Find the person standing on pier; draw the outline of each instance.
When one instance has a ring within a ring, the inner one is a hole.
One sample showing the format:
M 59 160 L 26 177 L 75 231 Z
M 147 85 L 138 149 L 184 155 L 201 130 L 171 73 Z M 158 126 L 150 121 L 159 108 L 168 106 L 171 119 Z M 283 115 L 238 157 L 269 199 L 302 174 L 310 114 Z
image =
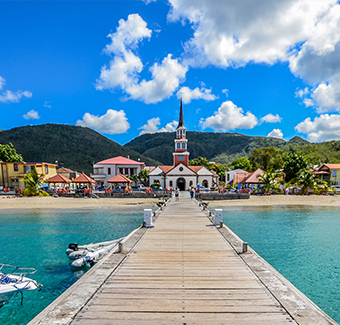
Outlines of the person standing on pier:
M 178 187 L 176 187 L 175 192 L 175 202 L 179 202 L 179 191 Z

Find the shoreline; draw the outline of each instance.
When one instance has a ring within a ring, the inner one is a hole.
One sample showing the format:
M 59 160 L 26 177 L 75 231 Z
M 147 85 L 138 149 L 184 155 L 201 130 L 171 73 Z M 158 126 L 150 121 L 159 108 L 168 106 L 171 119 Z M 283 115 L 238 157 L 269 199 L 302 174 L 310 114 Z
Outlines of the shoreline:
M 49 197 L 26 197 L 14 198 L 0 197 L 0 211 L 8 210 L 53 210 L 58 209 L 62 210 L 71 209 L 116 208 L 122 208 L 138 206 L 148 206 L 156 204 L 160 200 L 153 198 L 102 198 L 98 199 L 88 198 L 67 198 L 61 197 L 57 198 Z M 314 195 L 308 196 L 276 195 L 270 196 L 252 196 L 247 200 L 227 200 L 209 201 L 209 206 L 213 207 L 216 206 L 222 207 L 233 206 L 280 206 L 284 205 L 307 206 L 317 206 L 340 207 L 340 196 L 320 196 Z
M 88 198 L 65 198 L 61 197 L 57 198 L 49 197 L 18 197 L 6 198 L 0 197 L 0 211 L 19 210 L 60 210 L 104 208 L 121 208 L 141 206 L 148 206 L 153 205 L 160 201 L 159 199 L 149 198 L 142 199 L 138 198 L 128 198 L 124 199 L 114 198 L 102 198 L 98 199 Z

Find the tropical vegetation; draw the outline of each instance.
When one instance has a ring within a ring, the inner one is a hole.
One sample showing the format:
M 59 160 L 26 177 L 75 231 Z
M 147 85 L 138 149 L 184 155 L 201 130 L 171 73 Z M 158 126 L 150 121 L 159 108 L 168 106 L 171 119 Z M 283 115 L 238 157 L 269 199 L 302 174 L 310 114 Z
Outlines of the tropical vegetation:
M 264 189 L 264 194 L 268 194 L 272 191 L 275 191 L 279 193 L 283 193 L 280 187 L 280 181 L 281 181 L 283 177 L 282 173 L 276 172 L 272 172 L 264 171 L 263 174 L 262 174 L 258 176 L 258 180 L 262 183 L 261 189 Z
M 49 194 L 43 190 L 41 189 L 42 185 L 42 180 L 41 176 L 38 175 L 35 169 L 30 171 L 25 175 L 24 180 L 25 184 L 25 188 L 23 192 L 23 196 L 49 196 Z
M 23 162 L 23 159 L 21 155 L 17 153 L 12 143 L 8 143 L 10 144 L 0 144 L 0 161 L 5 162 Z

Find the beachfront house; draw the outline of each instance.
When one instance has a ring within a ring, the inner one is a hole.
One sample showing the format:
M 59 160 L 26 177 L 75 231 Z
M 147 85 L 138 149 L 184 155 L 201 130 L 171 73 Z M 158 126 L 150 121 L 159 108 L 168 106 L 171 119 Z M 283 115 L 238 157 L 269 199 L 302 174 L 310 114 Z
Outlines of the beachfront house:
M 143 162 L 135 161 L 131 159 L 120 156 L 108 159 L 98 162 L 93 165 L 93 173 L 92 177 L 95 181 L 95 187 L 102 186 L 106 187 L 110 185 L 107 181 L 116 176 L 121 174 L 127 177 L 134 175 L 138 175 L 141 170 L 145 168 L 145 163 Z
M 71 180 L 72 180 L 78 177 L 78 176 L 82 174 L 80 173 L 64 167 L 60 167 L 62 168 L 57 169 L 57 173 Z
M 262 175 L 263 171 L 262 170 L 258 168 L 258 169 L 252 172 L 242 173 L 235 173 L 233 181 L 233 187 L 238 189 L 245 188 L 254 189 L 261 186 L 262 183 L 259 181 L 258 176 Z
M 234 178 L 235 174 L 246 174 L 250 172 L 240 169 L 233 169 L 235 170 L 227 171 L 226 172 L 226 184 L 233 184 L 234 182 Z
M 49 163 L 41 162 L 0 162 L 0 186 L 4 188 L 25 188 L 24 178 L 27 173 L 28 172 L 35 169 L 38 175 L 42 175 L 43 180 L 51 177 L 57 175 L 57 165 Z
M 325 181 L 330 182 L 334 185 L 339 185 L 340 183 L 340 164 L 323 164 L 315 173 L 321 180 Z

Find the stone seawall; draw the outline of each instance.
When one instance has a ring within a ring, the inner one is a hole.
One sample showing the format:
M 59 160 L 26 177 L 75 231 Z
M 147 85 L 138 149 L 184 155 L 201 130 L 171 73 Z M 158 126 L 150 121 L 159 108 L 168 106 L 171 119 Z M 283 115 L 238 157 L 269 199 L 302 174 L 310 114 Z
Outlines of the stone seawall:
M 249 199 L 250 197 L 250 195 L 246 193 L 200 193 L 195 195 L 198 200 L 207 200 L 211 201 L 216 200 L 232 200 L 245 199 Z

